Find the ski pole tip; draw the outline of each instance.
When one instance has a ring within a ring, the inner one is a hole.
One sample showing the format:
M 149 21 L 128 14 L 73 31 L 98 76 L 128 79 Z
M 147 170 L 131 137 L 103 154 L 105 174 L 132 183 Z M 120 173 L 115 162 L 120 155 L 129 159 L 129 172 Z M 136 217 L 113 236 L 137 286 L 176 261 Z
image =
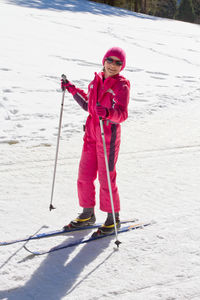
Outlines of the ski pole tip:
M 122 243 L 118 240 L 116 240 L 115 243 L 117 246 L 118 249 L 120 247 L 118 246 Z
M 51 204 L 50 203 L 49 209 L 50 211 L 54 209 L 57 209 Z

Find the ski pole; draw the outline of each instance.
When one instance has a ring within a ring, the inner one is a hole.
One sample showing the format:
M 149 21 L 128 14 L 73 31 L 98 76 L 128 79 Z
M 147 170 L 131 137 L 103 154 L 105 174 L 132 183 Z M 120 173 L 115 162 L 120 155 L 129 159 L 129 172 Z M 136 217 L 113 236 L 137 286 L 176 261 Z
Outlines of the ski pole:
M 111 183 L 110 175 L 109 170 L 109 168 L 107 154 L 105 138 L 104 132 L 103 123 L 102 117 L 99 117 L 100 126 L 102 139 L 104 151 L 104 153 L 106 168 L 107 178 L 109 190 L 111 204 L 112 210 L 113 219 L 114 223 L 115 233 L 116 240 L 115 243 L 117 246 L 118 248 L 121 243 L 118 239 L 118 235 L 117 230 L 116 220 L 114 208 L 113 197 Z M 99 105 L 98 102 L 97 105 Z
M 60 137 L 62 121 L 63 109 L 64 105 L 65 89 L 63 89 L 62 98 L 60 113 L 59 125 L 57 138 L 57 142 L 56 151 L 54 167 L 53 178 L 51 194 L 51 199 L 49 209 L 50 211 L 56 208 L 53 205 L 53 200 L 54 190 L 55 182 L 56 172 L 58 156 L 59 147 Z M 67 80 L 65 75 L 64 74 L 60 77 L 62 77 L 63 81 L 65 81 Z

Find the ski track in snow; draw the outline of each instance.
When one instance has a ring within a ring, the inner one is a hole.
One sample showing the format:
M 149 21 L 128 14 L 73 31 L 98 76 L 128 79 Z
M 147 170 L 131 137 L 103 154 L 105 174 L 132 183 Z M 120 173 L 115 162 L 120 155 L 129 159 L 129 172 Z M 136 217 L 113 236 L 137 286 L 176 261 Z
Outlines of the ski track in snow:
M 101 71 L 101 59 L 107 48 L 117 44 L 127 51 L 127 67 L 123 73 L 132 83 L 128 120 L 122 125 L 122 142 L 118 168 L 118 182 L 122 205 L 121 218 L 138 218 L 142 221 L 156 221 L 153 225 L 144 229 L 120 235 L 120 251 L 114 251 L 114 239 L 109 238 L 39 257 L 30 256 L 23 248 L 24 243 L 0 248 L 0 300 L 61 300 L 97 299 L 154 300 L 200 300 L 200 272 L 199 251 L 200 229 L 199 217 L 200 211 L 199 193 L 200 163 L 200 108 L 199 101 L 200 87 L 199 65 L 200 41 L 200 26 L 142 15 L 87 1 L 44 1 L 2 0 L 0 4 L 0 31 L 1 43 L 0 54 L 2 59 L 0 65 L 0 163 L 0 215 L 1 239 L 5 240 L 60 228 L 79 213 L 77 200 L 76 183 L 82 144 L 82 126 L 87 116 L 74 102 L 70 95 L 66 94 L 54 198 L 54 203 L 57 209 L 50 213 L 49 208 L 61 98 L 62 94 L 59 87 L 60 76 L 63 72 L 78 86 L 86 90 L 95 70 Z M 28 243 L 32 249 L 44 249 L 90 235 L 92 231 L 86 231 Z M 105 221 L 105 213 L 98 210 L 98 188 L 97 191 L 97 222 Z
M 135 14 L 121 10 L 114 9 L 113 17 L 110 16 L 108 7 L 104 5 L 97 8 L 102 14 L 95 14 L 93 3 L 81 2 L 78 9 L 74 1 L 62 6 L 61 2 L 57 1 L 56 5 L 57 9 L 63 7 L 63 12 L 33 9 L 48 7 L 47 3 L 41 1 L 37 3 L 33 1 L 28 2 L 12 0 L 7 3 L 19 4 L 21 6 L 6 6 L 2 4 L 2 8 L 5 12 L 1 20 L 2 28 L 7 27 L 7 35 L 3 32 L 1 36 L 3 47 L 1 51 L 4 65 L 0 67 L 0 73 L 2 85 L 1 92 L 3 100 L 0 107 L 1 122 L 0 143 L 19 143 L 23 142 L 38 145 L 42 143 L 56 144 L 56 139 L 61 93 L 59 94 L 60 76 L 64 71 L 76 85 L 86 90 L 93 76 L 93 72 L 101 69 L 101 57 L 105 47 L 101 42 L 102 40 L 109 45 L 118 43 L 127 50 L 127 67 L 124 75 L 128 77 L 132 83 L 131 98 L 129 112 L 131 118 L 141 117 L 145 114 L 149 114 L 172 105 L 198 99 L 200 82 L 199 71 L 199 31 L 197 26 L 183 23 Z M 80 123 L 84 122 L 86 117 L 80 110 L 78 106 L 74 106 L 70 95 L 66 95 L 65 106 L 64 127 L 62 133 L 63 139 L 68 139 L 74 134 L 80 132 Z M 85 53 L 79 51 L 81 43 L 88 43 L 88 49 Z M 15 28 L 7 26 L 11 20 L 18 24 Z M 11 60 L 13 47 L 15 51 L 16 61 Z M 82 11 L 90 10 L 90 14 L 78 13 L 82 6 Z M 92 46 L 92 52 L 89 46 L 92 40 L 97 41 Z M 75 25 L 76 14 L 80 25 Z M 61 44 L 62 35 L 67 38 Z M 49 6 L 54 7 L 54 3 L 50 1 Z M 68 119 L 69 111 L 73 118 Z M 32 9 L 27 9 L 26 6 L 32 6 Z M 64 18 L 59 18 L 61 13 Z M 37 36 L 34 32 L 38 29 Z M 90 55 L 86 54 L 90 50 Z

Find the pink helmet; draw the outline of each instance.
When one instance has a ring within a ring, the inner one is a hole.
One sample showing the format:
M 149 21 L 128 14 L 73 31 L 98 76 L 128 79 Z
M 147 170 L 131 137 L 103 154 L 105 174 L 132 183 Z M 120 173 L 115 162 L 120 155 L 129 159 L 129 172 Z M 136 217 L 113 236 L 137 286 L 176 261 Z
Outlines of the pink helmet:
M 113 47 L 109 49 L 104 56 L 102 61 L 103 67 L 106 59 L 107 58 L 111 56 L 114 56 L 118 58 L 119 60 L 123 62 L 121 70 L 123 70 L 126 64 L 126 55 L 124 50 L 118 47 Z

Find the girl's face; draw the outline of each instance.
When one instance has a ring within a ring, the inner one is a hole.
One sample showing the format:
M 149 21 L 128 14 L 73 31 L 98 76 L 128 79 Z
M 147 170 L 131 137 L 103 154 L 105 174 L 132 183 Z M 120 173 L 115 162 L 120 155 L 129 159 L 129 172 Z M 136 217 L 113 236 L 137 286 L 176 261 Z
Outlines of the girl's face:
M 118 58 L 114 56 L 111 56 L 105 60 L 104 66 L 104 70 L 105 78 L 113 76 L 118 74 L 120 71 L 122 67 L 122 63 Z

